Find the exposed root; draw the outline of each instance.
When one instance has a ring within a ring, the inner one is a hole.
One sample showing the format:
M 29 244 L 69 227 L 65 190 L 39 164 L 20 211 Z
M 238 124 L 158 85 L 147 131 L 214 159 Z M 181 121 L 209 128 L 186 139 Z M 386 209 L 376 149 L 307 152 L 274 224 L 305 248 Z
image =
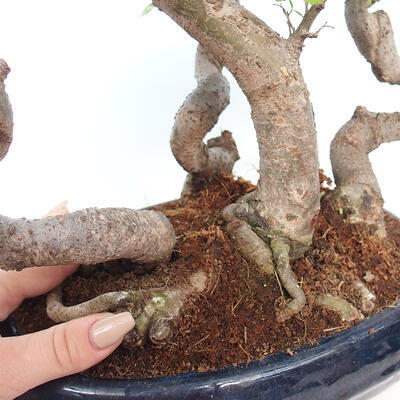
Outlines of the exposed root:
M 238 203 L 226 207 L 223 212 L 223 216 L 228 223 L 227 228 L 231 238 L 234 240 L 242 253 L 248 260 L 254 261 L 257 265 L 261 272 L 271 275 L 275 274 L 275 267 L 282 285 L 293 299 L 289 303 L 284 310 L 279 313 L 277 317 L 278 321 L 284 321 L 290 318 L 304 307 L 306 300 L 305 294 L 298 284 L 296 276 L 291 269 L 289 263 L 289 256 L 291 248 L 287 241 L 281 238 L 277 238 L 269 240 L 267 232 L 259 226 L 256 227 L 258 215 L 249 215 L 249 204 L 253 199 L 253 194 L 249 193 L 245 199 L 238 200 Z M 242 220 L 245 215 L 252 220 L 254 226 Z M 261 225 L 262 221 L 257 224 Z
M 348 322 L 356 320 L 360 320 L 364 319 L 363 314 L 356 308 L 347 301 L 341 297 L 333 296 L 329 294 L 319 294 L 315 299 L 315 304 L 317 305 L 339 313 L 342 319 Z
M 62 304 L 62 287 L 60 286 L 48 295 L 47 302 L 47 312 L 49 317 L 56 322 L 61 322 L 99 312 L 110 311 L 130 311 L 134 317 L 136 322 L 135 329 L 125 337 L 125 346 L 132 346 L 139 345 L 145 340 L 147 333 L 151 341 L 158 344 L 167 341 L 172 333 L 171 322 L 177 318 L 186 300 L 190 295 L 204 291 L 207 286 L 208 274 L 202 270 L 191 275 L 188 282 L 172 289 L 159 288 L 144 290 L 130 290 L 106 293 L 78 305 L 67 307 Z
M 273 275 L 275 270 L 273 262 L 272 253 L 270 249 L 267 245 L 251 228 L 247 223 L 236 217 L 233 212 L 235 205 L 227 206 L 223 212 L 224 219 L 228 221 L 227 230 L 231 238 L 236 244 L 245 258 L 255 262 L 261 272 L 263 272 L 269 275 Z
M 302 309 L 306 303 L 306 298 L 304 293 L 298 284 L 296 276 L 290 268 L 289 259 L 290 246 L 281 239 L 273 239 L 271 242 L 271 247 L 275 262 L 277 271 L 282 285 L 293 299 L 286 305 L 285 309 L 280 312 L 277 317 L 278 321 L 282 322 L 287 320 Z
M 366 314 L 368 314 L 372 313 L 372 312 L 375 307 L 375 302 L 376 298 L 375 294 L 372 293 L 362 281 L 358 280 L 356 280 L 352 285 L 353 288 L 359 293 L 361 302 L 361 311 Z
M 63 322 L 82 317 L 88 315 L 101 312 L 113 311 L 124 307 L 133 302 L 134 293 L 131 291 L 122 291 L 105 293 L 85 302 L 72 306 L 65 306 L 62 302 L 62 284 L 48 294 L 47 300 L 47 314 L 49 318 L 56 322 Z

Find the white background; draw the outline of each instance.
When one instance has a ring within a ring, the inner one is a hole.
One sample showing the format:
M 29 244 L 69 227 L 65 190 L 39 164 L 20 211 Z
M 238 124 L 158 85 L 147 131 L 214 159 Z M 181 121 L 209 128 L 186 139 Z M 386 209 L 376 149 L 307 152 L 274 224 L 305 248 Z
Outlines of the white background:
M 0 164 L 1 189 L 0 213 L 12 217 L 39 217 L 61 200 L 68 199 L 71 210 L 88 207 L 122 206 L 138 208 L 179 197 L 185 174 L 175 161 L 169 149 L 169 137 L 175 113 L 185 98 L 196 85 L 192 74 L 196 43 L 166 16 L 156 10 L 141 19 L 141 12 L 150 0 L 34 0 L 0 0 L 0 57 L 7 61 L 12 70 L 6 82 L 15 120 L 14 141 L 7 156 Z M 330 0 L 315 24 L 316 29 L 326 21 L 336 29 L 324 29 L 318 39 L 308 40 L 301 59 L 314 107 L 317 125 L 321 166 L 330 175 L 329 144 L 336 132 L 351 116 L 357 104 L 365 106 L 371 111 L 391 112 L 400 110 L 400 87 L 379 83 L 373 75 L 368 64 L 358 52 L 345 26 L 342 1 Z M 235 173 L 256 181 L 258 161 L 256 139 L 250 116 L 249 105 L 230 74 L 225 72 L 231 83 L 231 104 L 221 117 L 212 134 L 217 135 L 223 128 L 232 131 L 242 156 L 235 168 Z M 382 145 L 371 157 L 388 209 L 400 216 L 400 205 L 397 196 L 400 142 Z M 272 5 L 272 0 L 248 0 L 241 2 L 283 35 L 287 35 L 287 26 L 280 9 Z M 400 45 L 400 7 L 399 0 L 383 0 L 379 5 L 390 12 L 397 41 Z M 399 383 L 375 399 L 398 399 Z

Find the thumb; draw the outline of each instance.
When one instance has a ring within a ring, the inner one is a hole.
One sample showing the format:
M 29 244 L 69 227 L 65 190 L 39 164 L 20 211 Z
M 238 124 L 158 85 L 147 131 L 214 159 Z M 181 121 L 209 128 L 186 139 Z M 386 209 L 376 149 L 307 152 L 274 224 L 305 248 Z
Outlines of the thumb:
M 0 400 L 12 399 L 32 388 L 48 381 L 82 371 L 96 364 L 105 358 L 118 347 L 127 333 L 132 330 L 135 324 L 133 317 L 128 311 L 118 314 L 97 314 L 73 320 L 36 333 L 15 337 L 0 338 Z

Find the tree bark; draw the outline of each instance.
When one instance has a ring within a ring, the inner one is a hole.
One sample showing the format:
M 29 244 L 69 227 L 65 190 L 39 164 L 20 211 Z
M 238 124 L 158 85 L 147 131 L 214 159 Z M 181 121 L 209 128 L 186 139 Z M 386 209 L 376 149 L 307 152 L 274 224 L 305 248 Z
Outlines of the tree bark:
M 385 11 L 379 10 L 373 13 L 369 13 L 368 8 L 376 1 L 364 0 L 346 0 L 345 7 L 345 15 L 348 28 L 360 52 L 371 64 L 373 72 L 379 81 L 386 82 L 393 84 L 400 84 L 400 58 L 396 48 L 393 31 L 389 16 Z
M 319 210 L 319 190 L 316 136 L 313 114 L 308 92 L 300 70 L 299 60 L 303 38 L 293 37 L 293 40 L 284 40 L 263 22 L 233 0 L 153 0 L 154 4 L 168 15 L 192 36 L 223 65 L 227 67 L 235 77 L 250 103 L 259 146 L 260 158 L 260 179 L 256 198 L 262 205 L 260 213 L 272 235 L 287 237 L 295 243 L 309 245 L 315 224 L 315 217 Z
M 383 217 L 383 201 L 379 185 L 367 155 L 381 144 L 400 139 L 400 113 L 373 113 L 362 107 L 357 107 L 351 120 L 344 125 L 336 135 L 331 145 L 331 160 L 336 186 L 331 198 L 337 209 L 342 208 L 349 223 L 365 223 L 376 228 L 376 233 L 383 238 L 386 234 Z
M 145 264 L 159 262 L 169 258 L 175 243 L 175 236 L 172 226 L 166 217 L 159 212 L 151 211 L 137 211 L 125 208 L 117 209 L 112 208 L 104 209 L 90 208 L 62 216 L 50 217 L 39 220 L 13 219 L 5 217 L 0 217 L 0 267 L 6 270 L 15 269 L 20 270 L 26 267 L 65 264 L 94 264 L 99 262 L 121 258 L 131 259 L 136 262 Z
M 186 99 L 176 116 L 171 138 L 171 150 L 179 163 L 189 174 L 199 174 L 207 177 L 219 172 L 230 173 L 235 162 L 239 157 L 235 143 L 230 132 L 224 131 L 220 137 L 209 140 L 206 146 L 202 141 L 205 136 L 216 124 L 220 115 L 229 103 L 229 86 L 228 82 L 221 72 L 222 66 L 199 45 L 196 56 L 196 79 L 199 85 Z
M 7 64 L 4 60 L 0 59 L 0 160 L 2 160 L 8 151 L 10 145 L 12 141 L 13 131 L 13 115 L 12 110 L 5 88 L 4 82 L 10 70 Z

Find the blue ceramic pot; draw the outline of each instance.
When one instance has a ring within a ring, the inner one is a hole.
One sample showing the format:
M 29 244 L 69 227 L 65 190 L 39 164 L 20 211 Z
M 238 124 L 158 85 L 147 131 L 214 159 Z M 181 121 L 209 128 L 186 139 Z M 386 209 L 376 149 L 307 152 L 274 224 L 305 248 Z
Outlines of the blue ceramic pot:
M 333 400 L 346 399 L 381 383 L 400 373 L 400 302 L 396 307 L 387 309 L 352 328 L 321 340 L 312 347 L 303 347 L 297 350 L 293 356 L 283 353 L 265 358 L 262 362 L 254 361 L 245 366 L 231 367 L 214 372 L 200 373 L 188 373 L 176 376 L 150 379 L 109 379 L 91 378 L 80 375 L 76 375 L 53 381 L 31 390 L 18 399 L 25 400 L 109 399 L 164 400 L 202 400 L 211 399 L 248 400 L 269 399 L 273 400 L 288 399 Z M 11 318 L 0 325 L 0 333 L 4 336 L 17 334 Z

